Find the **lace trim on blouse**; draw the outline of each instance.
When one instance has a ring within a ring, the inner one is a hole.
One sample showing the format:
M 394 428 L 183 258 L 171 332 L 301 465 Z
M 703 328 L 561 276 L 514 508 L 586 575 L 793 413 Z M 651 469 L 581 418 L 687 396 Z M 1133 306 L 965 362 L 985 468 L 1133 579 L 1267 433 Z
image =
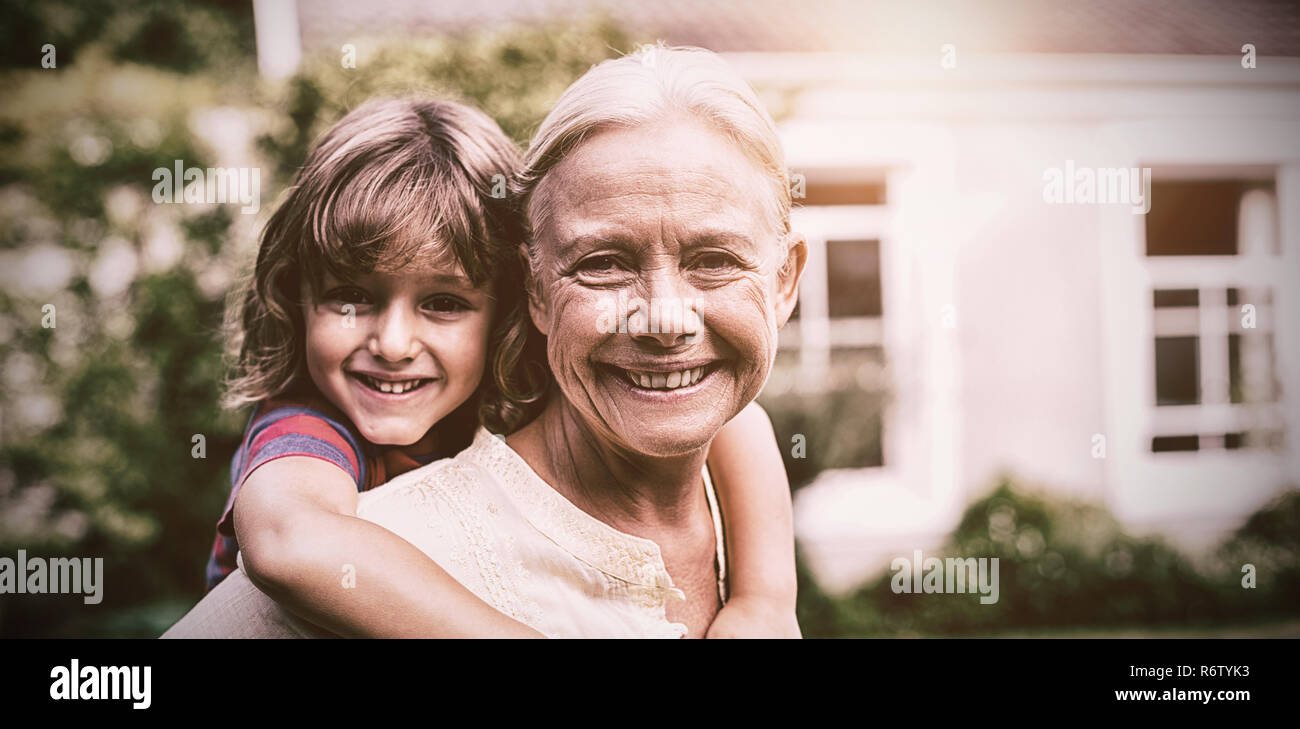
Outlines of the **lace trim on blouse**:
M 611 576 L 644 589 L 646 602 L 662 606 L 668 597 L 685 600 L 684 592 L 674 586 L 664 564 L 659 546 L 654 541 L 619 531 L 582 510 L 546 483 L 516 451 L 485 429 L 479 429 L 471 446 L 457 457 L 477 463 L 493 474 L 516 501 L 530 523 L 576 557 Z M 715 532 L 719 600 L 725 602 L 727 593 L 725 538 L 722 517 L 710 475 L 705 467 L 702 475 Z

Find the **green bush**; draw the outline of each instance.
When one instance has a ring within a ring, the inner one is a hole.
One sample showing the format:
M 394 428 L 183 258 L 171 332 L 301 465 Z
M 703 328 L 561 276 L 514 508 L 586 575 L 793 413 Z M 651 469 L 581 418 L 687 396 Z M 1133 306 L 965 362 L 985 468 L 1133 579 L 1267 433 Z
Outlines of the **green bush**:
M 1300 491 L 1290 489 L 1250 517 L 1216 553 L 1216 573 L 1222 575 L 1224 590 L 1241 593 L 1247 565 L 1253 567 L 1256 587 L 1252 590 L 1262 611 L 1272 616 L 1293 618 L 1300 614 Z
M 139 603 L 178 595 L 195 596 L 202 587 L 199 556 L 211 545 L 213 521 L 225 498 L 226 468 L 242 426 L 239 415 L 215 407 L 222 370 L 217 332 L 222 318 L 222 291 L 204 291 L 199 282 L 227 266 L 219 254 L 231 222 L 225 213 L 151 204 L 152 170 L 177 158 L 204 167 L 211 155 L 186 127 L 191 104 L 208 100 L 206 85 L 186 85 L 185 94 L 153 93 L 130 99 L 124 91 L 176 91 L 182 86 L 176 74 L 112 62 L 89 50 L 77 66 L 11 75 L 16 103 L 5 107 L 0 138 L 0 245 L 11 284 L 0 297 L 0 354 L 6 373 L 0 404 L 6 416 L 0 428 L 0 553 L 11 556 L 19 549 L 46 556 L 87 556 L 104 558 L 104 602 L 94 608 L 68 598 L 5 599 L 0 616 L 0 636 L 63 634 L 69 621 L 91 622 Z M 194 435 L 205 438 L 205 459 L 192 458 Z M 103 257 L 113 250 L 124 260 L 102 269 Z M 116 283 L 103 280 L 104 273 L 131 277 Z M 172 241 L 171 252 L 158 248 L 159 242 Z
M 906 635 L 967 635 L 1019 630 L 1201 624 L 1295 616 L 1297 603 L 1296 578 L 1299 569 L 1296 523 L 1300 523 L 1300 498 L 1293 492 L 1253 516 L 1218 552 L 1224 557 L 1199 569 L 1159 538 L 1137 538 L 1126 534 L 1111 515 L 1101 507 L 1069 499 L 1030 493 L 1005 479 L 989 495 L 969 506 L 942 550 L 924 556 L 999 558 L 999 601 L 985 606 L 972 594 L 895 594 L 891 586 L 892 570 L 841 600 L 826 596 L 807 572 L 801 574 L 799 616 L 808 637 Z M 1242 589 L 1239 566 L 1254 561 L 1260 569 L 1261 590 Z

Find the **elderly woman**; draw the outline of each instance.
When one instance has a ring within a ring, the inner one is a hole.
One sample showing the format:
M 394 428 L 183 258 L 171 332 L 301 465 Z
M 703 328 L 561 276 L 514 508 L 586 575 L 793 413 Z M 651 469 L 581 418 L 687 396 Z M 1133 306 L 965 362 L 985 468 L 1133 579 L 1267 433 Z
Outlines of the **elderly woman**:
M 598 65 L 569 88 L 543 123 L 528 154 L 516 188 L 531 234 L 526 250 L 531 319 L 543 335 L 556 388 L 538 418 L 503 440 L 481 429 L 470 447 L 458 455 L 415 470 L 361 496 L 357 513 L 413 543 L 491 606 L 549 636 L 703 636 L 726 595 L 721 517 L 704 464 L 710 444 L 721 428 L 758 396 L 775 358 L 778 329 L 792 313 L 805 257 L 804 241 L 789 230 L 790 191 L 774 126 L 749 87 L 715 55 L 703 50 L 658 48 Z M 198 607 L 168 635 L 316 635 L 318 630 L 275 605 L 238 570 L 210 594 Z

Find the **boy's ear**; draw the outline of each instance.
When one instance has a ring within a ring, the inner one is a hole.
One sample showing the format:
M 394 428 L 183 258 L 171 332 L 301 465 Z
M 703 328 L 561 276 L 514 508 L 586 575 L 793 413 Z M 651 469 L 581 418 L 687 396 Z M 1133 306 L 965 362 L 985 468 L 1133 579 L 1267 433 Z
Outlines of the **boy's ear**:
M 778 327 L 782 327 L 789 319 L 798 301 L 798 285 L 807 261 L 807 244 L 803 233 L 792 232 L 788 234 L 787 252 L 778 272 L 776 299 L 776 314 Z
M 527 244 L 522 244 L 516 249 L 524 279 L 524 288 L 528 301 L 529 315 L 535 327 L 545 336 L 549 336 L 549 311 L 545 303 L 540 287 L 533 274 L 532 262 Z

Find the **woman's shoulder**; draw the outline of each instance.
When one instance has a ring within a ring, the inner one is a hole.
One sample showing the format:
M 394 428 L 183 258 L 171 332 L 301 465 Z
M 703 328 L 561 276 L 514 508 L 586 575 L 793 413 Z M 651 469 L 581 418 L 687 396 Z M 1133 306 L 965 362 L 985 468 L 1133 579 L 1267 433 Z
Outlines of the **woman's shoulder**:
M 330 633 L 289 613 L 254 585 L 240 567 L 236 569 L 211 591 L 184 616 L 160 637 L 167 639 L 290 638 L 317 638 L 332 637 Z
M 453 498 L 462 503 L 483 502 L 500 492 L 499 475 L 483 461 L 483 451 L 492 449 L 496 437 L 481 427 L 470 446 L 453 456 L 436 460 L 408 471 L 377 487 L 361 494 L 358 503 L 358 515 L 368 518 L 388 506 L 403 508 L 413 501 L 420 501 L 430 497 Z
M 445 458 L 417 468 L 359 496 L 356 515 L 389 530 L 429 556 L 466 587 L 505 613 L 525 622 L 530 614 L 515 597 L 514 582 L 503 576 L 509 565 L 519 565 L 518 545 L 531 540 L 529 523 L 495 473 L 474 459 L 476 446 L 484 445 L 480 438 L 496 439 L 482 430 L 470 447 L 453 457 Z

